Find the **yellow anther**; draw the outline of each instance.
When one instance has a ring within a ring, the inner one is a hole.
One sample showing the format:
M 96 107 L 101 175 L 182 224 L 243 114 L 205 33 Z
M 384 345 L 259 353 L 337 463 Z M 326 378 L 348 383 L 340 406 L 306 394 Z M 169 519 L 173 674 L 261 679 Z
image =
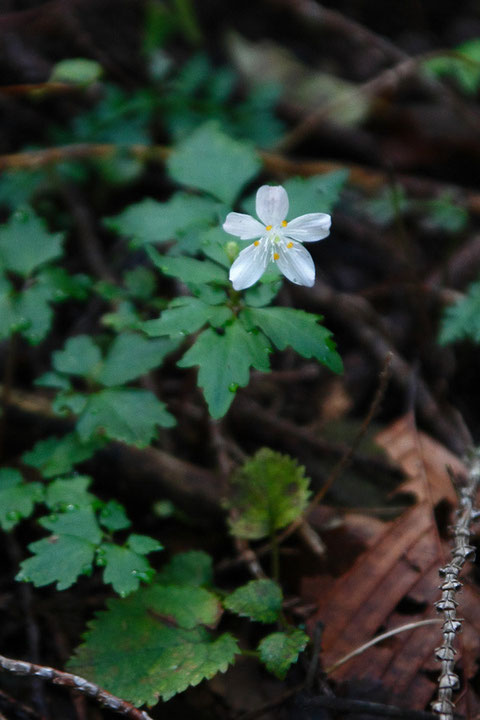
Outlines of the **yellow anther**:
M 282 221 L 282 226 L 285 227 L 288 225 L 288 222 L 285 220 Z
M 267 231 L 270 231 L 272 229 L 272 225 L 267 225 L 266 228 Z
M 255 245 L 253 246 L 259 246 L 260 242 L 259 240 L 255 240 L 253 244 Z
M 294 246 L 293 242 L 289 242 L 287 245 L 287 248 L 290 249 Z
M 278 253 L 274 253 L 273 258 L 274 260 L 278 260 L 280 256 Z

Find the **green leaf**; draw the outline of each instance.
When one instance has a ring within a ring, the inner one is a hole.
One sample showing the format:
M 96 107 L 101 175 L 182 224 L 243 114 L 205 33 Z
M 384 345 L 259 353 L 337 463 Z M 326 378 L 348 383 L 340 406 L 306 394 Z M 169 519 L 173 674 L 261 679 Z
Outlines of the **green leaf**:
M 57 536 L 53 536 L 30 544 L 28 548 L 34 553 L 33 557 L 28 558 L 21 563 L 21 571 L 16 575 L 16 580 L 33 583 L 37 588 L 56 582 L 56 590 L 63 590 L 73 585 L 81 574 L 90 574 L 95 553 L 96 546 L 87 540 L 73 535 L 64 534 Z
M 160 366 L 164 358 L 177 347 L 178 343 L 168 339 L 150 340 L 137 333 L 131 332 L 123 332 L 116 337 L 109 350 L 97 379 L 102 384 L 108 386 L 122 385 L 143 375 L 151 370 Z
M 115 599 L 107 601 L 107 610 L 98 614 L 92 622 L 82 644 L 68 664 L 69 670 L 82 675 L 138 706 L 144 704 L 153 705 L 161 698 L 165 700 L 206 678 L 211 678 L 218 672 L 224 672 L 239 651 L 235 639 L 227 633 L 215 639 L 197 623 L 212 624 L 217 620 L 220 610 L 216 597 L 201 588 L 154 585 L 139 590 L 125 599 Z
M 127 546 L 133 551 L 141 555 L 148 554 L 151 552 L 162 550 L 163 546 L 155 539 L 145 535 L 131 534 L 127 540 Z
M 213 581 L 213 569 L 211 557 L 202 551 L 191 551 L 175 555 L 169 563 L 158 574 L 158 581 L 165 585 L 191 585 L 196 586 L 211 585 Z
M 283 680 L 288 670 L 292 663 L 296 662 L 298 656 L 305 648 L 308 643 L 309 638 L 302 630 L 296 629 L 288 633 L 278 632 L 269 635 L 260 642 L 258 648 L 261 661 L 266 665 L 267 669 L 279 678 Z
M 466 95 L 475 95 L 480 87 L 480 38 L 474 38 L 459 45 L 455 50 L 456 55 L 454 57 L 452 54 L 434 57 L 427 60 L 423 61 L 422 66 L 426 73 L 435 77 L 450 77 L 454 79 Z
M 57 351 L 53 353 L 52 360 L 53 366 L 58 372 L 73 375 L 88 377 L 94 377 L 100 366 L 102 361 L 101 353 L 98 347 L 88 335 L 79 335 L 68 339 L 63 350 Z
M 225 598 L 224 603 L 225 608 L 241 616 L 245 616 L 255 621 L 266 623 L 272 623 L 277 621 L 282 608 L 282 601 L 283 599 L 281 590 L 277 583 L 269 579 L 262 579 L 258 580 L 253 580 L 236 590 Z
M 182 234 L 191 227 L 199 227 L 206 226 L 217 218 L 217 203 L 209 198 L 204 198 L 180 192 L 174 195 L 166 202 L 161 202 L 148 198 L 136 204 L 129 205 L 120 215 L 104 219 L 105 225 L 110 229 L 126 237 L 132 238 L 137 245 L 152 243 L 159 243 L 175 239 L 177 235 Z
M 35 504 L 43 500 L 44 490 L 41 483 L 35 482 L 25 483 L 20 471 L 10 468 L 2 468 L 0 471 L 0 525 L 5 532 L 10 530 L 23 518 L 29 517 L 33 512 Z
M 77 425 L 77 431 L 82 442 L 88 442 L 98 433 L 102 433 L 109 439 L 116 440 L 142 448 L 147 447 L 156 435 L 156 426 L 171 427 L 176 423 L 174 417 L 165 409 L 165 405 L 161 402 L 149 391 L 138 389 L 108 389 L 92 395 L 88 399 Z
M 70 275 L 64 268 L 55 266 L 43 268 L 36 277 L 38 283 L 49 290 L 51 302 L 62 302 L 71 298 L 79 300 L 83 300 L 87 298 L 91 288 L 92 284 L 91 278 L 84 274 Z
M 182 282 L 200 284 L 211 282 L 227 284 L 227 271 L 219 265 L 208 260 L 199 260 L 192 258 L 181 256 L 176 257 L 174 256 L 160 255 L 156 249 L 152 247 L 148 247 L 147 252 L 152 261 L 155 265 L 163 274 L 179 278 Z
M 260 162 L 253 148 L 249 143 L 237 141 L 222 133 L 215 123 L 207 123 L 199 128 L 191 135 L 180 143 L 168 158 L 167 165 L 171 177 L 179 184 L 199 189 L 210 193 L 226 203 L 231 205 L 245 185 L 256 176 L 260 169 Z
M 469 286 L 465 297 L 454 304 L 446 308 L 443 315 L 439 339 L 440 344 L 445 345 L 453 342 L 467 339 L 480 344 L 480 280 Z
M 104 446 L 105 442 L 102 438 L 94 438 L 86 442 L 81 442 L 76 432 L 61 437 L 51 436 L 44 440 L 38 441 L 33 448 L 22 455 L 22 461 L 27 465 L 37 468 L 46 479 L 71 472 L 74 466 L 92 457 L 98 449 Z
M 122 598 L 139 589 L 140 581 L 150 582 L 154 575 L 154 571 L 143 555 L 139 554 L 128 548 L 119 546 L 111 543 L 105 543 L 100 546 L 98 553 L 98 564 L 105 566 L 103 577 L 105 583 L 110 583 L 115 590 Z
M 44 221 L 36 215 L 32 209 L 27 206 L 14 213 L 8 221 L 0 227 L 0 266 L 10 271 L 25 277 L 29 275 L 40 266 L 57 258 L 62 255 L 63 233 L 51 233 L 47 230 Z
M 343 169 L 311 177 L 306 179 L 297 177 L 286 180 L 283 185 L 288 194 L 289 200 L 289 217 L 294 218 L 307 213 L 317 212 L 330 213 L 338 201 L 341 192 L 349 176 L 349 171 Z
M 410 209 L 411 205 L 404 188 L 399 185 L 393 185 L 383 189 L 373 198 L 369 200 L 365 200 L 362 205 L 362 209 L 370 220 L 376 224 L 385 227 L 390 225 L 397 219 L 405 214 Z
M 76 509 L 82 507 L 92 507 L 98 502 L 96 496 L 87 491 L 91 483 L 91 478 L 87 476 L 76 475 L 75 477 L 58 479 L 50 483 L 46 491 L 46 497 L 45 501 L 47 505 L 51 510 L 64 512 L 68 510 Z
M 176 299 L 171 302 L 168 309 L 163 311 L 160 318 L 144 322 L 142 328 L 148 335 L 154 337 L 163 336 L 180 337 L 195 332 L 208 323 L 217 327 L 229 321 L 233 316 L 231 309 L 223 305 L 222 306 L 208 305 L 195 297 L 185 296 Z
M 62 60 L 56 63 L 53 68 L 50 75 L 50 82 L 56 82 L 69 83 L 73 85 L 87 86 L 99 80 L 103 73 L 103 68 L 99 63 L 93 60 L 85 58 L 73 58 Z
M 264 447 L 234 473 L 232 480 L 233 494 L 226 506 L 235 511 L 229 522 L 232 533 L 236 536 L 249 539 L 260 539 L 271 535 L 277 530 L 293 522 L 307 507 L 309 495 L 309 479 L 305 477 L 303 467 L 290 457 Z
M 131 525 L 131 523 L 126 514 L 125 508 L 115 500 L 111 500 L 105 504 L 100 513 L 99 519 L 102 526 L 103 526 L 112 532 L 127 528 Z
M 38 387 L 43 387 L 52 388 L 60 390 L 68 391 L 72 389 L 71 383 L 69 379 L 59 374 L 52 371 L 48 371 L 39 377 L 35 379 L 34 384 Z
M 80 507 L 66 512 L 49 516 L 41 519 L 39 523 L 54 534 L 49 537 L 33 543 L 27 547 L 35 554 L 21 563 L 21 569 L 15 579 L 34 583 L 38 588 L 56 582 L 58 590 L 63 590 L 71 586 L 81 574 L 89 574 L 92 568 L 96 547 L 100 541 L 102 534 L 99 527 L 92 509 L 88 507 Z
M 343 364 L 340 356 L 336 351 L 334 342 L 331 338 L 332 334 L 329 330 L 319 324 L 320 316 L 308 313 L 302 310 L 280 307 L 270 308 L 250 308 L 242 312 L 248 326 L 258 326 L 281 351 L 290 346 L 305 358 L 315 358 L 334 372 L 339 373 L 343 372 Z
M 26 289 L 17 296 L 17 311 L 19 320 L 24 326 L 22 330 L 22 334 L 33 346 L 42 341 L 50 329 L 53 318 L 53 311 L 49 304 L 50 296 L 50 290 L 37 284 L 32 287 Z
M 101 542 L 102 532 L 99 526 L 93 510 L 90 506 L 82 506 L 82 507 L 71 509 L 61 513 L 55 513 L 39 519 L 40 524 L 55 535 L 70 535 L 87 540 L 96 545 Z
M 236 321 L 226 327 L 224 333 L 220 334 L 212 329 L 206 329 L 199 336 L 194 344 L 178 363 L 179 367 L 199 366 L 198 385 L 202 388 L 212 417 L 218 419 L 226 413 L 233 400 L 237 387 L 245 387 L 249 383 L 250 366 L 262 371 L 269 371 L 269 354 L 271 349 L 266 339 L 261 333 L 247 332 L 240 322 Z
M 437 230 L 444 232 L 455 234 L 464 230 L 468 222 L 469 215 L 467 209 L 461 205 L 457 203 L 452 195 L 447 192 L 442 195 L 433 199 L 417 203 L 417 207 L 426 214 L 423 219 L 423 224 L 427 226 L 429 230 Z
M 116 312 L 108 313 L 102 316 L 102 324 L 113 329 L 116 332 L 121 332 L 127 330 L 136 330 L 141 328 L 142 320 L 133 303 L 126 301 L 124 301 L 118 304 Z

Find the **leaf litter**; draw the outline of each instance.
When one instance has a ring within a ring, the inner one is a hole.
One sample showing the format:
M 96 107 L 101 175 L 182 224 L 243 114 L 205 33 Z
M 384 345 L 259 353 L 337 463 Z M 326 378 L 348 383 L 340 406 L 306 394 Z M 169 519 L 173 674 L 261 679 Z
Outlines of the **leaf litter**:
M 438 618 L 432 603 L 440 598 L 438 569 L 449 559 L 450 547 L 444 527 L 437 527 L 436 514 L 440 518 L 450 515 L 456 506 L 456 494 L 449 476 L 448 467 L 457 475 L 465 475 L 466 469 L 459 459 L 438 442 L 416 428 L 414 417 L 410 414 L 401 418 L 377 435 L 376 442 L 384 449 L 391 460 L 402 469 L 407 477 L 395 492 L 413 493 L 417 502 L 394 520 L 384 524 L 346 573 L 335 579 L 325 575 L 303 578 L 303 598 L 317 603 L 317 610 L 308 622 L 311 631 L 318 621 L 324 624 L 322 643 L 322 660 L 326 669 L 349 653 L 383 632 L 411 623 Z M 439 666 L 434 659 L 434 650 L 441 642 L 440 623 L 427 625 L 394 636 L 374 646 L 335 669 L 331 675 L 348 693 L 350 688 L 381 686 L 391 702 L 403 707 L 424 707 L 434 696 Z M 459 616 L 464 619 L 457 657 L 465 675 L 470 681 L 475 672 L 474 660 L 480 632 L 480 592 L 463 576 L 464 587 L 460 597 Z M 457 704 L 457 712 L 464 712 L 467 701 L 471 713 L 474 693 L 466 692 Z

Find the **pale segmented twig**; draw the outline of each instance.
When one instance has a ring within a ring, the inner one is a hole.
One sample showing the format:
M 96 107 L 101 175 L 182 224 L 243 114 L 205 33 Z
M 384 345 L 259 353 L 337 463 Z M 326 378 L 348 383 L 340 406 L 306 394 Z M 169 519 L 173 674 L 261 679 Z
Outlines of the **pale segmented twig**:
M 457 512 L 457 518 L 454 528 L 454 543 L 451 562 L 438 571 L 443 580 L 441 586 L 442 594 L 441 599 L 435 603 L 437 611 L 443 614 L 444 621 L 442 629 L 443 641 L 442 645 L 435 650 L 436 657 L 441 663 L 442 668 L 438 680 L 439 689 L 437 698 L 432 704 L 433 711 L 439 714 L 440 720 L 453 720 L 454 706 L 452 699 L 453 691 L 459 688 L 459 679 L 454 670 L 456 650 L 454 646 L 455 635 L 461 628 L 462 621 L 457 617 L 456 610 L 458 603 L 455 598 L 456 594 L 461 588 L 462 584 L 459 580 L 460 573 L 467 559 L 473 559 L 475 554 L 475 548 L 469 544 L 471 523 L 480 517 L 480 512 L 475 509 L 475 500 L 480 481 L 480 449 L 476 449 L 469 460 L 467 481 L 465 485 L 458 489 L 459 499 L 459 508 Z

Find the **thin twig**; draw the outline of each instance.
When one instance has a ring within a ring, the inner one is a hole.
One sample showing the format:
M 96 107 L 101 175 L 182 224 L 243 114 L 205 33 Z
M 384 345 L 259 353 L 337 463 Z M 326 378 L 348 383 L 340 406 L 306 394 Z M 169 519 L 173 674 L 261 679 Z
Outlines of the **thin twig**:
M 480 517 L 480 511 L 475 509 L 475 502 L 480 482 L 480 449 L 477 448 L 472 454 L 469 464 L 466 484 L 458 489 L 459 501 L 459 508 L 454 529 L 454 546 L 452 550 L 452 561 L 438 571 L 443 580 L 441 585 L 442 595 L 440 600 L 435 603 L 437 611 L 441 613 L 444 619 L 442 632 L 443 642 L 441 646 L 435 650 L 436 659 L 441 662 L 441 672 L 438 679 L 439 690 L 437 700 L 432 703 L 432 708 L 439 716 L 441 720 L 453 720 L 454 712 L 454 704 L 452 700 L 453 691 L 459 688 L 459 676 L 454 672 L 456 650 L 454 646 L 455 635 L 460 630 L 462 622 L 457 616 L 456 609 L 458 603 L 455 598 L 462 585 L 458 578 L 466 560 L 475 558 L 475 548 L 469 544 L 470 536 L 470 527 L 473 521 Z
M 133 720 L 153 720 L 146 712 L 138 709 L 128 702 L 104 690 L 97 685 L 79 676 L 48 667 L 24 661 L 7 658 L 0 655 L 0 668 L 15 675 L 32 676 L 60 686 L 75 690 L 87 696 L 106 708 L 123 715 Z

